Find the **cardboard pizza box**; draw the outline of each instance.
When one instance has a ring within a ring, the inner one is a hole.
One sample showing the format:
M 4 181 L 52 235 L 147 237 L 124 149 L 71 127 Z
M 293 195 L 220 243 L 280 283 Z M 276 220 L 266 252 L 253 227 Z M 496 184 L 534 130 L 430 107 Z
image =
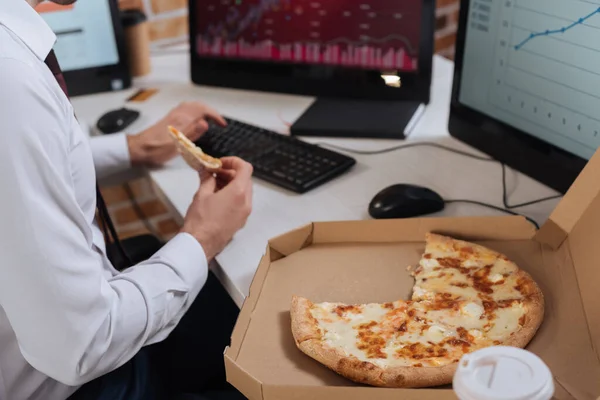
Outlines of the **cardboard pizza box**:
M 295 399 L 327 400 L 386 399 L 418 400 L 455 399 L 451 386 L 425 389 L 400 389 L 378 388 L 358 385 L 331 371 L 297 349 L 291 333 L 289 309 L 292 295 L 304 296 L 316 302 L 326 301 L 352 303 L 383 302 L 409 298 L 414 281 L 405 267 L 417 264 L 424 250 L 424 234 L 431 231 L 479 243 L 503 253 L 532 275 L 543 291 L 546 302 L 544 321 L 527 349 L 541 357 L 554 374 L 555 398 L 559 400 L 594 400 L 600 395 L 600 155 L 596 153 L 539 232 L 522 217 L 431 218 L 337 222 L 316 222 L 275 238 L 270 241 L 258 268 L 225 354 L 227 377 L 230 383 L 252 400 Z

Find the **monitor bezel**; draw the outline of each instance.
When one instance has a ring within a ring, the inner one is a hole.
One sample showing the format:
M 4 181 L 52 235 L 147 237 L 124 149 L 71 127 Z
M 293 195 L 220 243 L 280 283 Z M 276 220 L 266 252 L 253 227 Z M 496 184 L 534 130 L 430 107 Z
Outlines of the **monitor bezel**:
M 125 34 L 121 22 L 117 0 L 106 0 L 109 4 L 113 28 L 114 37 L 117 47 L 119 62 L 114 64 L 68 71 L 63 72 L 64 77 L 67 84 L 69 95 L 73 97 L 83 95 L 110 91 L 121 90 L 131 87 L 132 80 L 127 59 L 127 55 L 125 43 Z M 119 87 L 114 87 L 114 81 L 121 81 Z
M 402 84 L 400 89 L 382 85 L 381 71 L 367 70 L 345 67 L 287 63 L 222 59 L 199 56 L 196 52 L 196 10 L 202 4 L 202 0 L 189 0 L 188 5 L 189 41 L 190 45 L 191 81 L 198 85 L 202 85 L 291 94 L 335 98 L 346 98 L 380 100 L 408 100 L 428 103 L 430 98 L 430 90 L 432 75 L 432 63 L 434 48 L 435 0 L 423 0 L 422 23 L 419 47 L 418 71 L 400 73 Z
M 454 65 L 453 80 L 448 128 L 450 135 L 465 143 L 470 145 L 499 161 L 562 193 L 567 191 L 586 164 L 587 160 L 564 150 L 558 147 L 463 104 L 459 100 L 464 58 L 465 43 L 468 26 L 470 0 L 461 0 Z

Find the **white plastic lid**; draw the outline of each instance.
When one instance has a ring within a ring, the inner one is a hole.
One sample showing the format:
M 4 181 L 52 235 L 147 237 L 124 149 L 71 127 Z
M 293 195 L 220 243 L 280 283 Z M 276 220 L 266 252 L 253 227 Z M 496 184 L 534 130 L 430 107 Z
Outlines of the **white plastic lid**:
M 460 400 L 550 400 L 554 393 L 553 377 L 549 369 L 543 361 L 533 353 L 519 348 L 503 346 L 492 346 L 464 355 L 461 359 L 453 380 L 453 389 Z

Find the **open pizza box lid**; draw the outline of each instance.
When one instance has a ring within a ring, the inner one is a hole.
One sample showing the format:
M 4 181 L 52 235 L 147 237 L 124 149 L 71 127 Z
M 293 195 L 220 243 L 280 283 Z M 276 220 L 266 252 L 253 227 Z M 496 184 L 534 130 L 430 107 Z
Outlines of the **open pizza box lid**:
M 303 296 L 315 302 L 338 301 L 353 304 L 409 299 L 414 282 L 406 267 L 417 264 L 423 252 L 425 234 L 431 231 L 482 244 L 503 253 L 532 275 L 544 293 L 546 303 L 544 321 L 527 349 L 541 358 L 549 367 L 554 378 L 555 400 L 594 400 L 600 397 L 600 260 L 597 254 L 600 247 L 600 154 L 596 154 L 541 229 L 537 231 L 522 217 L 432 218 L 327 222 L 315 222 L 270 240 L 256 273 L 225 354 L 228 381 L 250 399 L 313 399 L 317 400 L 392 399 L 416 400 L 457 399 L 451 386 L 421 389 L 395 389 L 361 386 L 342 377 L 297 350 L 291 332 L 289 311 L 292 294 Z

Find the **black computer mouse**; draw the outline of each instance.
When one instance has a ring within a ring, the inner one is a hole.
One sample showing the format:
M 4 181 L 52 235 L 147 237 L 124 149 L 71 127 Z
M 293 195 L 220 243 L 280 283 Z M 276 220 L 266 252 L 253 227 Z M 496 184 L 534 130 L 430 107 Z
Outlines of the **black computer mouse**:
M 376 219 L 403 218 L 409 218 L 441 211 L 445 205 L 443 198 L 435 192 L 427 188 L 415 185 L 407 184 L 397 184 L 388 187 L 377 193 L 370 203 L 368 211 L 371 216 Z
M 121 131 L 131 124 L 138 118 L 140 114 L 138 111 L 125 108 L 121 108 L 119 109 L 110 111 L 101 116 L 98 120 L 96 125 L 99 131 L 105 134 L 109 134 L 119 132 Z

